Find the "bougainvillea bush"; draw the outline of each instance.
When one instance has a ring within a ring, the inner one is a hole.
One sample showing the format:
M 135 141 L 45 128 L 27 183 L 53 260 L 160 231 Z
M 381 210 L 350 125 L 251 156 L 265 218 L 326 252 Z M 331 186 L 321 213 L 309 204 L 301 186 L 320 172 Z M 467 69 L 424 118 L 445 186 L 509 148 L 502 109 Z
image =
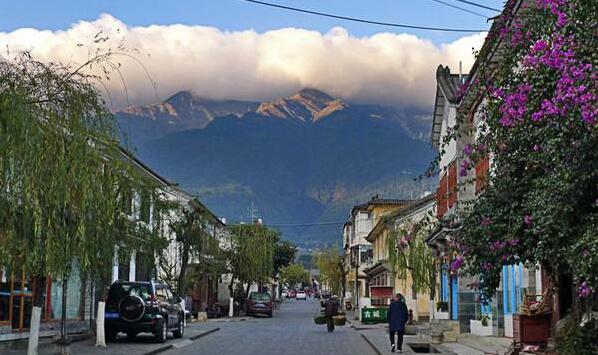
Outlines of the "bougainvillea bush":
M 598 290 L 598 110 L 597 104 L 598 58 L 598 6 L 595 1 L 536 0 L 526 2 L 515 12 L 516 1 L 509 1 L 504 12 L 488 36 L 489 43 L 500 43 L 500 59 L 494 66 L 484 62 L 482 58 L 488 58 L 492 45 L 485 46 L 478 55 L 481 61 L 476 81 L 469 84 L 468 90 L 483 90 L 487 103 L 483 111 L 486 126 L 474 144 L 466 146 L 463 155 L 467 161 L 461 168 L 463 175 L 481 158 L 490 156 L 491 170 L 485 188 L 462 219 L 462 231 L 458 237 L 458 250 L 465 261 L 461 270 L 471 274 L 480 275 L 482 299 L 490 299 L 499 285 L 502 266 L 522 262 L 530 266 L 541 265 L 559 287 L 557 274 L 572 274 L 576 295 L 582 299 L 591 299 Z

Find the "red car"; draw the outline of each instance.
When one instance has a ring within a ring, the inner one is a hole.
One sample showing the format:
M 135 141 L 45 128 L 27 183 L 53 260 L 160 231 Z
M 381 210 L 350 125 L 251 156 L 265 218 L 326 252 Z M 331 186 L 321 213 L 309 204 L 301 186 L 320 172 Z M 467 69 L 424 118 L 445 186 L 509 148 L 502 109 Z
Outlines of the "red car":
M 247 315 L 252 315 L 263 314 L 271 318 L 273 314 L 273 304 L 272 299 L 269 293 L 265 292 L 252 292 L 249 297 L 247 305 Z
M 287 298 L 295 298 L 296 296 L 296 292 L 293 290 L 289 290 L 287 296 Z

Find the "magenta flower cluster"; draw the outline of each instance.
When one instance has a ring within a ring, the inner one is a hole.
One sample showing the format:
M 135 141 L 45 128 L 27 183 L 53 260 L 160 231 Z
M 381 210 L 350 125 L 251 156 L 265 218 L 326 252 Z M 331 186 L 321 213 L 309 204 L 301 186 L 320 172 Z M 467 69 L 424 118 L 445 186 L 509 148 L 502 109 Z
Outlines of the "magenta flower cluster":
M 503 99 L 503 102 L 500 107 L 501 117 L 498 122 L 504 127 L 510 128 L 515 126 L 518 123 L 522 122 L 527 111 L 527 107 L 528 95 L 532 87 L 528 84 L 519 85 L 514 92 L 506 94 Z
M 511 128 L 524 121 L 525 117 L 530 117 L 532 121 L 538 122 L 546 118 L 557 118 L 566 116 L 572 113 L 579 114 L 584 122 L 589 125 L 596 125 L 598 117 L 598 95 L 596 91 L 596 82 L 598 82 L 598 75 L 591 63 L 582 63 L 575 56 L 576 45 L 573 36 L 565 36 L 556 32 L 549 37 L 536 40 L 530 47 L 522 60 L 523 70 L 529 73 L 531 77 L 540 70 L 547 69 L 552 70 L 559 75 L 552 97 L 542 100 L 538 107 L 529 107 L 530 91 L 534 88 L 527 82 L 509 90 L 506 94 L 502 88 L 493 88 L 489 90 L 490 95 L 501 102 L 499 124 L 504 127 Z M 564 9 L 567 4 L 567 0 L 536 0 L 536 7 L 544 10 L 555 17 L 555 26 L 559 29 L 568 25 L 569 19 Z M 515 20 L 512 24 L 501 29 L 500 35 L 503 40 L 509 38 L 512 46 L 527 45 L 530 41 L 518 20 Z
M 460 269 L 464 262 L 464 258 L 461 256 L 457 256 L 450 264 L 450 268 L 452 271 L 456 271 Z
M 585 298 L 591 295 L 592 294 L 592 290 L 590 286 L 588 285 L 587 281 L 583 281 L 579 287 L 578 290 L 578 296 L 581 298 Z

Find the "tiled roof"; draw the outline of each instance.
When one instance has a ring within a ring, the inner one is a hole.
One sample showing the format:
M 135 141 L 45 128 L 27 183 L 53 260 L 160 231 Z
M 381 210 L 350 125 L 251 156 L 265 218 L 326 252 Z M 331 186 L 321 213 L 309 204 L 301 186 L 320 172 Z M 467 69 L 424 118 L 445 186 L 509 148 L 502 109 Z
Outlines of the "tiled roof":
M 444 67 L 440 64 L 437 69 L 436 76 L 437 84 L 433 120 L 433 125 L 431 135 L 431 142 L 433 147 L 437 148 L 439 143 L 445 103 L 445 100 L 451 104 L 456 105 L 460 102 L 459 92 L 462 81 L 463 82 L 467 79 L 468 75 L 451 74 L 450 70 L 448 66 Z
M 413 200 L 399 199 L 382 199 L 377 196 L 373 196 L 371 200 L 365 203 L 353 206 L 351 213 L 358 211 L 368 210 L 367 209 L 372 206 L 398 206 L 405 205 L 409 204 L 413 202 Z

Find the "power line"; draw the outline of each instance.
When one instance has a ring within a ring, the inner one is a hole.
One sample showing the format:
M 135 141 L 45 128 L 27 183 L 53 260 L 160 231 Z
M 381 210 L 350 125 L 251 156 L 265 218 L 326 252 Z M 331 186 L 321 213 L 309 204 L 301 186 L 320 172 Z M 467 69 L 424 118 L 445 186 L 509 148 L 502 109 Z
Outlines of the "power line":
M 493 11 L 502 12 L 502 10 L 497 9 L 473 2 L 465 0 L 454 0 L 457 1 L 468 4 L 474 6 L 482 8 Z
M 441 0 L 430 0 L 432 1 L 443 4 L 450 7 L 461 10 L 480 17 L 487 18 L 487 16 L 477 12 L 464 8 L 445 2 Z
M 341 225 L 345 223 L 346 223 L 346 219 L 345 221 L 331 222 L 319 222 L 305 223 L 285 224 L 265 224 L 266 226 L 271 227 L 285 227 L 306 226 L 324 226 Z
M 277 8 L 314 15 L 322 16 L 344 20 L 357 22 L 377 25 L 384 26 L 404 28 L 450 32 L 469 32 L 473 33 L 482 32 L 488 30 L 468 29 L 449 28 L 435 27 L 401 24 L 367 20 L 358 18 L 343 16 L 297 8 L 266 2 L 255 0 L 240 0 L 247 2 Z

